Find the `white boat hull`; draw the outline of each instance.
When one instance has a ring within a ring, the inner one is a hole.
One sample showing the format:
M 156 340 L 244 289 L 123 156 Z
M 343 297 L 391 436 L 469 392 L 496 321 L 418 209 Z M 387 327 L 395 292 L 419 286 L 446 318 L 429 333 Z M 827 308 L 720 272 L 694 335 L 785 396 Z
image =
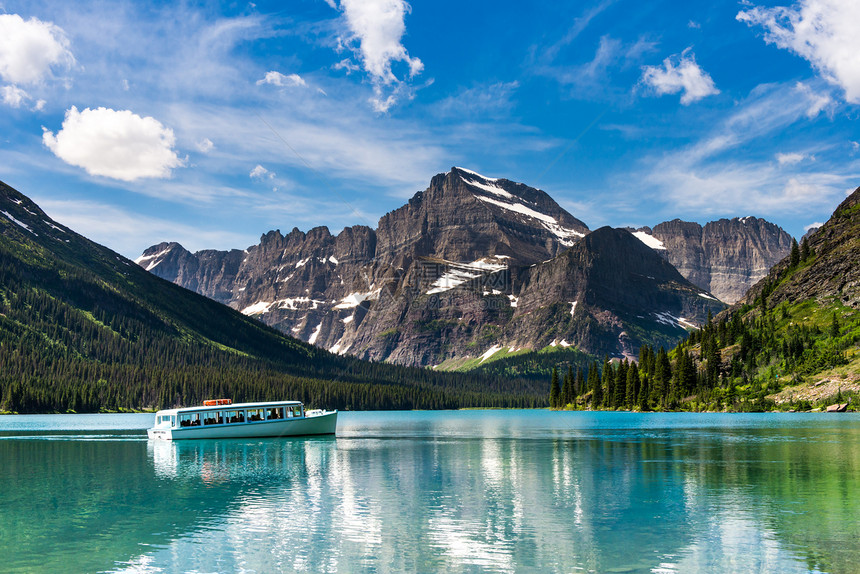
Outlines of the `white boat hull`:
M 227 424 L 174 428 L 150 428 L 147 432 L 150 439 L 176 440 L 185 439 L 246 438 L 301 436 L 335 434 L 337 415 L 337 411 L 330 411 L 318 415 L 274 420 Z

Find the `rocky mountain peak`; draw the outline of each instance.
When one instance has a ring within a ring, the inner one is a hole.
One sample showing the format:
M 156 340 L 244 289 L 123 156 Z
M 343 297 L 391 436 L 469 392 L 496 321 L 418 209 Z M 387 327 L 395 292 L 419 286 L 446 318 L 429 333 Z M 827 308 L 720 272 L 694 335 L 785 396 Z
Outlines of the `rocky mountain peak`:
M 652 228 L 644 227 L 634 231 L 634 235 L 674 265 L 683 276 L 699 287 L 712 293 L 724 302 L 731 303 L 736 301 L 778 261 L 790 252 L 791 237 L 779 227 L 763 219 L 749 216 L 708 222 L 704 227 L 697 223 L 676 219 L 658 224 Z
M 507 256 L 515 263 L 530 264 L 550 258 L 572 245 L 588 232 L 587 226 L 564 210 L 544 192 L 510 180 L 485 177 L 470 170 L 454 167 L 449 172 L 433 176 L 429 188 L 415 194 L 406 205 L 385 215 L 380 219 L 378 228 L 377 258 L 392 265 L 405 268 L 418 257 L 429 257 L 463 263 L 472 262 L 484 257 Z

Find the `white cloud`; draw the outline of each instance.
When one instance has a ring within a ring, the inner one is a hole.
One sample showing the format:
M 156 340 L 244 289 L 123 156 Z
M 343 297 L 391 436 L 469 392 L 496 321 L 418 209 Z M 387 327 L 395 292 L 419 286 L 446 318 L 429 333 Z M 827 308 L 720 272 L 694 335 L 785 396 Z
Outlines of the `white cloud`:
M 250 171 L 249 176 L 252 179 L 263 179 L 265 178 L 272 179 L 275 177 L 275 173 L 271 172 L 261 165 L 258 164 Z
M 257 85 L 269 84 L 281 87 L 306 87 L 307 85 L 304 79 L 297 74 L 293 74 L 285 75 L 276 71 L 268 71 L 264 78 L 256 82 Z
M 39 83 L 49 75 L 52 67 L 70 67 L 75 61 L 69 49 L 69 43 L 62 29 L 50 22 L 44 22 L 35 18 L 26 21 L 16 14 L 0 14 L 0 78 L 12 84 L 30 85 Z
M 42 142 L 58 157 L 68 164 L 84 168 L 90 174 L 126 181 L 132 181 L 142 178 L 165 178 L 171 176 L 171 170 L 184 164 L 173 149 L 175 141 L 174 132 L 152 117 L 141 117 L 128 110 L 118 111 L 106 108 L 86 109 L 80 112 L 74 106 L 66 112 L 61 130 L 55 134 L 45 129 Z
M 844 89 L 846 101 L 860 104 L 860 35 L 857 31 L 860 20 L 860 3 L 855 0 L 800 0 L 794 7 L 755 7 L 749 10 L 739 12 L 736 17 L 739 21 L 765 28 L 765 41 L 792 52 L 806 59 L 828 81 Z
M 195 146 L 200 152 L 204 153 L 208 153 L 214 148 L 214 144 L 211 140 L 207 138 L 203 138 L 203 139 L 196 142 Z
M 803 228 L 805 232 L 807 232 L 811 229 L 815 228 L 819 228 L 824 225 L 823 224 L 822 222 L 814 222 L 812 223 L 804 226 Z
M 831 210 L 846 183 L 857 179 L 856 165 L 842 163 L 834 165 L 823 164 L 816 172 L 805 165 L 798 165 L 798 155 L 803 159 L 812 157 L 801 154 L 777 154 L 775 163 L 770 156 L 763 158 L 749 157 L 749 149 L 756 147 L 805 117 L 809 101 L 783 85 L 759 86 L 727 119 L 699 141 L 664 156 L 647 158 L 646 172 L 642 177 L 644 184 L 652 186 L 655 195 L 669 202 L 675 210 L 703 215 L 731 215 L 742 205 L 746 210 L 766 214 L 809 213 Z
M 720 93 L 710 76 L 696 63 L 694 54 L 688 49 L 683 52 L 664 59 L 662 68 L 658 66 L 644 66 L 641 82 L 654 88 L 658 96 L 683 92 L 680 100 L 683 105 L 687 105 L 708 96 Z
M 22 107 L 25 103 L 31 99 L 31 96 L 24 90 L 14 85 L 0 86 L 0 94 L 2 94 L 2 102 L 16 109 Z
M 806 154 L 798 153 L 794 152 L 792 153 L 777 153 L 775 157 L 777 161 L 780 165 L 787 165 L 796 164 L 802 161 L 808 157 Z
M 504 116 L 514 107 L 514 95 L 519 86 L 519 81 L 499 82 L 488 85 L 482 85 L 462 90 L 458 93 L 442 99 L 433 106 L 435 112 L 440 116 L 458 118 L 466 117 L 471 118 L 491 116 Z
M 403 82 L 391 69 L 394 62 L 404 62 L 407 66 L 410 79 L 422 72 L 424 65 L 420 59 L 411 57 L 401 41 L 406 30 L 405 17 L 411 10 L 410 5 L 403 0 L 342 0 L 340 6 L 344 14 L 347 25 L 352 35 L 345 43 L 350 44 L 358 43 L 358 56 L 366 72 L 370 75 L 374 88 L 374 96 L 371 100 L 376 111 L 385 112 L 404 95 Z M 336 66 L 351 70 L 343 61 Z M 382 88 L 396 87 L 392 93 Z
M 806 111 L 806 116 L 811 119 L 815 118 L 823 111 L 831 111 L 836 104 L 830 95 L 816 92 L 810 87 L 802 82 L 798 82 L 795 87 L 795 91 L 803 95 L 808 100 L 808 107 Z

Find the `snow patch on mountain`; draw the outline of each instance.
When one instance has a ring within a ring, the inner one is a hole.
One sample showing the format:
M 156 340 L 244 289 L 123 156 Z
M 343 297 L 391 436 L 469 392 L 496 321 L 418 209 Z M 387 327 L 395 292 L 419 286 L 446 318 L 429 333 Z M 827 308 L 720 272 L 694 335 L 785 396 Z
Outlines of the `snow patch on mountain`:
M 474 171 L 465 168 L 459 167 L 454 168 L 458 170 L 464 172 L 482 179 L 486 181 L 498 181 L 498 178 L 493 178 L 487 177 Z
M 163 261 L 160 258 L 169 253 L 172 249 L 172 247 L 168 247 L 168 248 L 157 253 L 153 255 L 146 256 L 142 255 L 133 261 L 137 264 L 140 265 L 145 262 L 148 262 L 145 268 L 146 271 L 150 271 L 160 264 Z
M 252 305 L 248 306 L 241 310 L 241 314 L 248 315 L 262 314 L 268 312 L 270 307 L 272 303 L 262 301 L 258 301 Z
M 318 337 L 321 331 L 323 322 L 320 322 L 310 336 L 309 340 L 308 338 L 308 343 L 312 345 L 315 344 Z
M 667 250 L 662 241 L 644 231 L 637 231 L 632 234 L 643 243 L 649 247 L 655 250 Z
M 493 355 L 499 351 L 500 351 L 502 347 L 498 345 L 494 345 L 489 349 L 485 353 L 481 355 L 481 359 L 480 362 L 482 363 L 488 359 Z
M 676 317 L 667 312 L 656 312 L 652 313 L 658 322 L 670 326 L 679 327 L 683 329 L 696 329 L 699 327 L 683 317 Z
M 539 220 L 544 227 L 559 238 L 559 242 L 568 247 L 573 245 L 578 238 L 584 237 L 584 234 L 575 230 L 560 225 L 556 219 L 548 215 L 535 210 L 521 203 L 508 203 L 484 196 L 473 194 L 476 199 L 494 205 L 503 209 L 511 211 Z
M 370 286 L 371 291 L 365 292 L 364 293 L 358 292 L 351 293 L 343 298 L 340 303 L 334 306 L 334 309 L 347 309 L 356 307 L 366 300 L 376 300 L 379 298 L 382 288 L 374 289 L 374 285 Z
M 447 263 L 448 269 L 441 277 L 437 278 L 426 293 L 430 295 L 445 292 L 488 273 L 498 272 L 507 268 L 507 264 L 495 262 L 503 258 L 487 257 L 468 263 Z
M 31 228 L 24 223 L 20 221 L 7 212 L 5 211 L 0 211 L 4 215 L 14 223 L 36 236 L 39 236 Z
M 481 182 L 463 178 L 463 181 L 468 185 L 512 200 L 515 196 L 497 185 L 486 184 Z

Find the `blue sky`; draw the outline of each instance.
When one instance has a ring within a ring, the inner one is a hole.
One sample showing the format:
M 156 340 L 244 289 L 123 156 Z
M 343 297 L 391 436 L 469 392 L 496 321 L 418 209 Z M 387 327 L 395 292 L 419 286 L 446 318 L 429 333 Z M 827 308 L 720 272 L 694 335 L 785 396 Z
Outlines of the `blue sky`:
M 190 249 L 248 247 L 267 231 L 327 225 L 335 233 L 349 224 L 371 225 L 454 164 L 542 188 L 591 227 L 652 225 L 676 217 L 703 223 L 721 217 L 755 215 L 775 222 L 799 238 L 806 226 L 823 221 L 860 181 L 860 4 L 854 0 L 803 0 L 799 2 L 644 2 L 623 0 L 587 2 L 403 2 L 399 0 L 302 0 L 268 3 L 75 1 L 0 1 L 0 179 L 33 198 L 55 219 L 131 258 L 159 241 L 177 240 Z

